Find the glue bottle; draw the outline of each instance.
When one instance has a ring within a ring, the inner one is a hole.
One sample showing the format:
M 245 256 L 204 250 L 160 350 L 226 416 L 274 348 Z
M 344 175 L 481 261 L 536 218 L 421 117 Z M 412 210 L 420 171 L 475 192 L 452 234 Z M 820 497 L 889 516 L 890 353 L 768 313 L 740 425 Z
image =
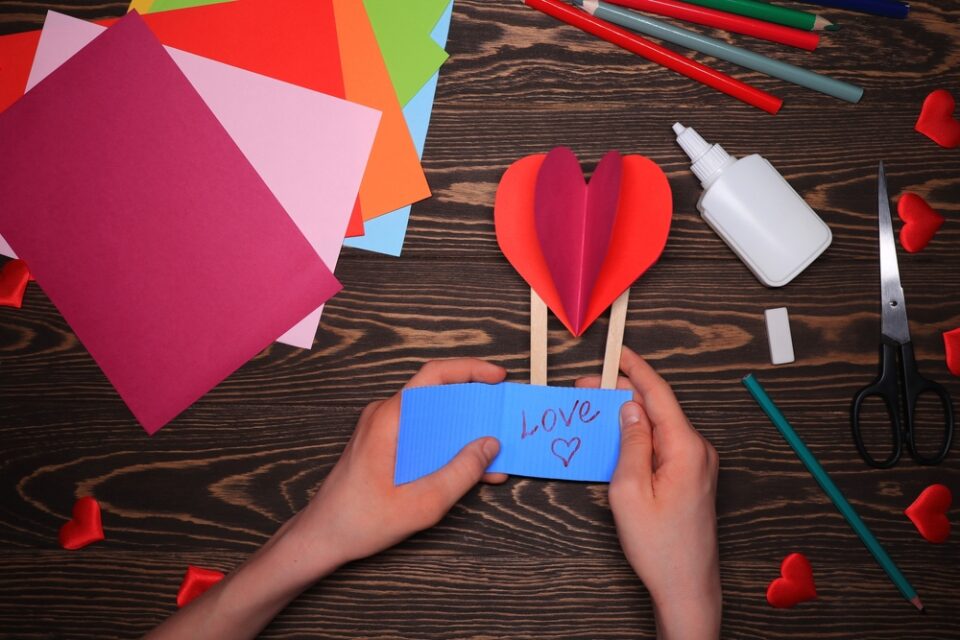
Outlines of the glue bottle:
M 693 129 L 676 122 L 673 126 L 678 142 L 692 162 L 692 170 L 705 189 L 696 206 L 704 219 L 765 286 L 781 287 L 793 280 L 830 245 L 832 238 L 830 229 L 768 161 L 759 155 L 754 154 L 738 159 L 729 155 L 719 144 L 710 145 Z

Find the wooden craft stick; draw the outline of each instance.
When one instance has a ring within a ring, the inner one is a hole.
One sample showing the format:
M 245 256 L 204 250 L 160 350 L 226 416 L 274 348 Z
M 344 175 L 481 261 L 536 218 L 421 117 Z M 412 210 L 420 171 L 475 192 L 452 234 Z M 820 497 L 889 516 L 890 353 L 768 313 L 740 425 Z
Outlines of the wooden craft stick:
M 537 385 L 547 385 L 547 321 L 548 317 L 547 306 L 533 288 L 531 288 L 530 339 L 530 384 Z
M 630 288 L 627 288 L 614 302 L 611 307 L 606 346 L 601 378 L 601 389 L 616 389 L 619 372 L 619 364 L 621 355 L 627 310 L 629 303 Z

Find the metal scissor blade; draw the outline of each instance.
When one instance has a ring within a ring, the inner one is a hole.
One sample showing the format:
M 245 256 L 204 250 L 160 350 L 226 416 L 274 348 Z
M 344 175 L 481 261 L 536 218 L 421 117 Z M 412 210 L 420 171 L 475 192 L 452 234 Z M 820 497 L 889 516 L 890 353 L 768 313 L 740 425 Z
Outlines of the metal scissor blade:
M 878 178 L 879 228 L 881 296 L 881 333 L 901 344 L 909 342 L 910 337 L 904 297 L 899 274 L 896 246 L 893 230 L 884 168 L 881 160 L 879 165 Z

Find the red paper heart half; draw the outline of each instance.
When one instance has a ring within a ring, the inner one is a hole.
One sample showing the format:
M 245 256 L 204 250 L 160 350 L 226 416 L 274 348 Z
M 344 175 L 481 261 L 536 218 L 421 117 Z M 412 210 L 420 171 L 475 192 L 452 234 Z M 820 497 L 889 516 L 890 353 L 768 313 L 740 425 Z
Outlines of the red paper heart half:
M 62 547 L 69 550 L 79 549 L 93 543 L 104 539 L 104 533 L 102 528 L 100 507 L 96 500 L 90 497 L 82 497 L 76 501 L 72 513 L 72 519 L 63 525 L 59 532 L 59 540 Z
M 907 192 L 902 195 L 898 203 L 898 214 L 903 223 L 899 236 L 901 244 L 905 250 L 911 253 L 915 253 L 923 250 L 946 220 L 939 214 L 922 198 L 916 194 Z
M 177 595 L 177 605 L 180 609 L 201 595 L 214 585 L 223 579 L 225 574 L 219 571 L 189 565 Z
M 950 523 L 947 517 L 947 513 L 952 503 L 952 496 L 949 488 L 941 484 L 933 484 L 924 489 L 916 499 L 904 512 L 913 523 L 923 538 L 932 543 L 943 543 L 948 539 L 950 531 Z
M 768 587 L 766 596 L 769 604 L 777 608 L 791 608 L 801 602 L 815 599 L 817 595 L 814 584 L 812 568 L 807 558 L 802 553 L 792 553 L 785 557 L 781 564 L 780 577 L 772 581 Z
M 21 308 L 24 294 L 28 283 L 32 278 L 24 260 L 15 259 L 6 263 L 0 271 L 0 306 L 8 306 L 16 308 Z
M 496 232 L 500 247 L 507 259 L 573 335 L 581 335 L 610 305 L 614 300 L 659 259 L 668 237 L 672 215 L 672 196 L 666 176 L 656 164 L 643 156 L 631 155 L 622 157 L 619 195 L 615 220 L 604 260 L 589 296 L 585 314 L 577 328 L 567 314 L 540 244 L 536 220 L 536 189 L 539 172 L 547 156 L 535 155 L 520 159 L 508 168 L 498 187 L 494 212 Z
M 939 145 L 946 148 L 954 148 L 960 145 L 960 123 L 953 115 L 955 107 L 955 101 L 950 92 L 944 89 L 939 89 L 930 93 L 924 101 L 920 115 L 915 125 L 915 130 L 931 139 Z
M 946 362 L 948 368 L 953 375 L 960 377 L 960 328 L 943 333 L 943 338 L 945 346 Z

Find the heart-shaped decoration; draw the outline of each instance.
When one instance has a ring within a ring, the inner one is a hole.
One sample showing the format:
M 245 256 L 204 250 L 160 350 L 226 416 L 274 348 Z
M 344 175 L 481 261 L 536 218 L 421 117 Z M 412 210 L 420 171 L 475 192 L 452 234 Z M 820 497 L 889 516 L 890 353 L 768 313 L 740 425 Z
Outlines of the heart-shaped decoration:
M 915 130 L 931 139 L 939 145 L 946 148 L 954 148 L 960 145 L 960 123 L 953 115 L 955 107 L 955 101 L 950 92 L 944 89 L 939 89 L 930 93 L 924 101 L 920 115 L 915 125 Z
M 949 488 L 941 484 L 933 484 L 924 489 L 916 499 L 904 512 L 913 523 L 923 538 L 931 543 L 942 543 L 947 540 L 950 530 L 950 523 L 947 517 L 947 513 L 952 503 L 952 496 Z
M 6 263 L 0 271 L 0 306 L 8 306 L 16 308 L 21 308 L 24 294 L 28 283 L 32 278 L 24 260 L 15 259 Z
M 96 500 L 90 497 L 82 497 L 76 501 L 72 513 L 72 519 L 63 525 L 59 532 L 59 540 L 62 547 L 69 550 L 79 549 L 93 543 L 104 539 L 104 533 L 102 528 L 100 507 Z
M 801 602 L 815 599 L 817 595 L 814 584 L 812 568 L 807 558 L 802 553 L 791 553 L 782 560 L 780 571 L 781 576 L 771 582 L 768 587 L 766 596 L 769 604 L 777 608 L 791 608 Z
M 583 229 L 583 233 L 598 233 L 598 239 L 572 242 L 574 246 L 602 246 L 607 233 L 605 256 L 591 290 L 583 295 L 587 302 L 581 316 L 578 304 L 568 313 L 560 292 L 566 284 L 555 282 L 538 230 L 537 213 L 537 194 L 538 178 L 547 155 L 533 155 L 517 160 L 504 174 L 497 191 L 494 213 L 498 243 L 507 259 L 574 336 L 580 335 L 638 278 L 659 259 L 668 237 L 672 215 L 672 196 L 667 178 L 659 167 L 649 159 L 636 155 L 621 157 L 619 191 L 612 231 L 604 231 L 604 227 Z M 574 175 L 588 192 L 599 176 L 604 184 L 613 179 L 596 173 L 589 187 L 584 186 L 582 174 Z M 572 173 L 569 168 L 563 168 L 564 176 Z M 547 249 L 554 258 L 554 249 Z
M 945 347 L 946 361 L 948 368 L 953 375 L 960 377 L 960 328 L 943 333 L 943 338 Z
M 923 250 L 946 220 L 939 214 L 921 197 L 909 192 L 902 195 L 898 203 L 898 215 L 904 223 L 901 228 L 899 236 L 901 244 L 905 250 L 911 253 L 915 253 Z
M 582 443 L 580 437 L 574 437 L 568 440 L 561 438 L 554 439 L 551 445 L 551 451 L 553 455 L 560 459 L 564 467 L 568 467 L 574 456 L 580 448 Z
M 189 565 L 178 592 L 176 601 L 179 608 L 186 606 L 187 604 L 201 595 L 214 585 L 223 579 L 225 574 L 219 571 Z

